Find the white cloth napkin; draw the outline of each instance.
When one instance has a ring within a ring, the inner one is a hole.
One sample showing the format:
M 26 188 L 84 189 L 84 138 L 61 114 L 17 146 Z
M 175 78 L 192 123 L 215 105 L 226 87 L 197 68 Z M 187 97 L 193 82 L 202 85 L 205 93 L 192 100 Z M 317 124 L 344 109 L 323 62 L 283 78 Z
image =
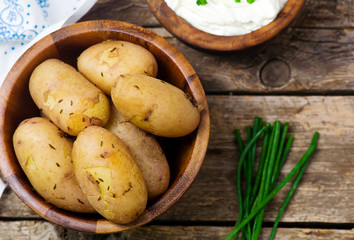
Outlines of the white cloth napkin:
M 96 0 L 0 0 L 0 86 L 1 86 L 8 72 L 19 57 L 32 45 L 40 39 L 54 31 L 60 28 L 74 23 L 80 19 L 96 2 Z M 0 198 L 6 186 L 0 178 Z

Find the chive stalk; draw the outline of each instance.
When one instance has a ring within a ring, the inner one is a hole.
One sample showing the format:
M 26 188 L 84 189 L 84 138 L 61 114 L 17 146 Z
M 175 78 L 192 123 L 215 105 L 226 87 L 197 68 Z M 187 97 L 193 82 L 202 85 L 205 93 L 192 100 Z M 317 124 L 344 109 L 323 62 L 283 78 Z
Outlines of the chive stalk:
M 286 122 L 283 127 L 282 131 L 281 136 L 278 153 L 276 159 L 274 167 L 274 174 L 272 174 L 272 178 L 271 181 L 272 185 L 273 185 L 278 177 L 278 175 L 277 174 L 280 166 L 280 162 L 283 151 L 285 141 L 289 125 L 289 124 L 290 123 Z
M 299 171 L 289 191 L 280 208 L 277 216 L 273 226 L 271 234 L 269 240 L 273 240 L 275 236 L 278 224 L 283 213 L 291 199 L 294 194 L 296 189 L 299 184 L 302 177 L 307 167 L 309 160 L 306 161 L 306 162 Z M 317 139 L 318 141 L 319 134 L 320 133 L 316 132 L 313 137 L 311 144 L 312 145 L 316 145 Z
M 266 205 L 285 185 L 298 173 L 298 177 L 297 184 L 292 188 L 293 190 L 291 194 L 292 195 L 299 182 L 302 175 L 305 170 L 305 167 L 308 163 L 309 159 L 317 148 L 317 142 L 319 135 L 317 131 L 313 136 L 311 143 L 308 149 L 297 164 L 295 166 L 281 182 L 271 191 L 266 196 L 250 213 L 250 214 L 241 221 L 230 233 L 224 240 L 229 240 L 236 236 L 240 230 L 254 218 L 259 212 L 263 210 Z M 248 151 L 250 145 L 248 144 L 245 149 Z M 283 212 L 288 202 L 283 204 L 285 206 Z M 253 138 L 252 140 L 253 144 L 255 142 Z M 244 156 L 246 151 L 244 151 L 243 154 Z M 263 126 L 262 130 L 265 128 Z M 290 196 L 289 199 L 290 201 Z
M 282 204 L 278 213 L 272 229 L 272 231 L 269 240 L 273 240 L 276 233 L 276 230 L 279 223 L 281 217 L 284 211 L 293 195 L 297 187 L 306 168 L 309 160 L 306 161 L 306 162 L 299 171 L 294 181 L 288 194 Z
M 269 128 L 265 133 L 263 140 L 262 148 L 260 157 L 259 164 L 257 171 L 252 194 L 251 202 L 255 202 L 254 201 L 255 198 L 261 182 L 262 172 L 262 171 L 264 167 L 267 151 L 266 152 L 270 139 L 270 137 Z
M 197 0 L 196 3 L 198 6 L 202 5 L 206 5 L 207 4 L 207 0 Z M 255 0 L 247 0 L 247 3 L 251 4 L 255 2 Z M 236 3 L 241 3 L 241 0 L 235 0 Z
M 241 170 L 247 154 L 248 154 L 248 152 L 256 141 L 263 133 L 268 127 L 269 129 L 269 125 L 267 125 L 263 127 L 262 128 L 253 138 L 247 145 L 242 153 L 238 164 L 237 173 L 237 177 L 236 181 L 237 187 L 237 192 L 239 204 L 239 219 L 242 219 L 243 215 L 243 205 L 241 187 Z
M 197 0 L 196 3 L 198 6 L 202 5 L 206 5 L 207 4 L 207 0 Z
M 238 164 L 237 169 L 236 183 L 237 187 L 237 195 L 239 206 L 239 215 L 234 228 L 225 240 L 233 238 L 237 240 L 240 230 L 242 233 L 241 239 L 248 239 L 257 240 L 260 233 L 265 212 L 265 206 L 278 191 L 297 174 L 296 178 L 289 192 L 280 209 L 272 230 L 271 239 L 275 236 L 277 226 L 284 211 L 294 193 L 307 166 L 310 157 L 315 150 L 319 134 L 315 133 L 309 148 L 300 160 L 288 175 L 275 187 L 274 187 L 290 150 L 293 140 L 293 135 L 286 138 L 289 126 L 289 123 L 285 123 L 283 127 L 280 121 L 275 121 L 273 124 L 267 123 L 263 126 L 263 118 L 256 117 L 252 126 L 246 127 L 247 137 L 247 144 L 244 146 L 239 129 L 234 130 L 236 142 L 241 154 Z M 257 142 L 263 134 L 260 157 L 258 163 L 258 168 L 254 177 L 254 169 L 256 165 L 256 155 Z M 245 179 L 245 184 L 244 193 L 241 187 L 241 180 Z M 241 173 L 245 176 L 242 178 Z

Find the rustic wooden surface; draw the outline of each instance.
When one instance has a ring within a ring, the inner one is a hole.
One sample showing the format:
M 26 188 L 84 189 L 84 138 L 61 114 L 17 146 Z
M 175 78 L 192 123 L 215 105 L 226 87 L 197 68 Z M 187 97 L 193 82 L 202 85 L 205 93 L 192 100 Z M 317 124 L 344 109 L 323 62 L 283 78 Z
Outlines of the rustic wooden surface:
M 126 232 L 115 234 L 111 234 L 97 235 L 86 233 L 77 232 L 59 227 L 47 222 L 41 221 L 18 221 L 8 222 L 0 221 L 0 234 L 2 234 L 2 240 L 25 240 L 29 239 L 34 240 L 41 240 L 45 239 L 56 240 L 64 239 L 87 240 L 94 240 L 98 239 L 103 240 L 127 240 L 144 239 L 185 240 L 198 239 L 209 240 L 222 239 L 233 228 L 220 226 L 172 226 L 174 227 L 155 225 L 145 226 Z M 314 240 L 312 239 L 325 240 L 331 239 L 340 240 L 352 240 L 354 237 L 354 233 L 350 230 L 328 229 L 319 229 L 309 228 L 305 229 L 297 228 L 278 228 L 278 234 L 282 240 Z M 270 236 L 271 228 L 264 228 L 263 233 L 258 240 L 266 240 Z M 28 237 L 30 234 L 31 238 Z
M 231 229 L 237 217 L 237 207 L 235 181 L 236 160 L 239 155 L 235 145 L 232 133 L 233 128 L 242 128 L 251 123 L 254 116 L 258 115 L 269 121 L 277 119 L 290 122 L 290 131 L 295 137 L 295 142 L 282 174 L 289 172 L 306 148 L 314 131 L 320 131 L 319 149 L 314 156 L 294 197 L 283 216 L 276 239 L 354 239 L 354 56 L 354 2 L 350 0 L 308 0 L 300 14 L 288 28 L 272 40 L 263 45 L 245 52 L 226 55 L 215 55 L 198 51 L 185 45 L 166 31 L 153 16 L 144 0 L 99 0 L 92 10 L 80 20 L 107 19 L 125 21 L 149 28 L 164 37 L 182 52 L 195 69 L 201 80 L 208 97 L 211 116 L 211 131 L 208 152 L 201 170 L 192 186 L 177 204 L 153 222 L 141 228 L 121 233 L 105 235 L 94 235 L 76 232 L 56 226 L 41 219 L 21 202 L 10 189 L 6 190 L 0 201 L 0 239 L 120 239 L 124 240 L 141 239 L 223 239 Z M 282 191 L 270 203 L 265 216 L 265 228 L 260 239 L 267 239 L 279 205 L 286 192 Z

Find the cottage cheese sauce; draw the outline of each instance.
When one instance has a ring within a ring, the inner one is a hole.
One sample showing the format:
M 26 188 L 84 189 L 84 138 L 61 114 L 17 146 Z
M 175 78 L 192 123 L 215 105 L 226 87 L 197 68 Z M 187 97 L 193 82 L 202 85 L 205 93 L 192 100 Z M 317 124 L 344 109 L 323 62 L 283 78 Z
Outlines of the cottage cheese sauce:
M 177 14 L 193 26 L 201 30 L 215 35 L 232 36 L 245 34 L 256 30 L 268 24 L 273 21 L 281 10 L 286 5 L 287 0 L 257 0 L 251 4 L 247 3 L 247 0 L 241 0 L 241 3 L 236 3 L 235 0 L 207 0 L 208 4 L 199 6 L 196 4 L 196 0 L 165 0 L 168 6 Z

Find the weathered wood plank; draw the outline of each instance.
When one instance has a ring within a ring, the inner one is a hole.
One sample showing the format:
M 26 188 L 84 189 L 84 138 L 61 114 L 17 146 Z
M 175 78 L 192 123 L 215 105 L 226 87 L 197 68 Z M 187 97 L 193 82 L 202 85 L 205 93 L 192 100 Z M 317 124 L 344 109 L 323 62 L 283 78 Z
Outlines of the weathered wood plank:
M 237 213 L 235 179 L 236 164 L 238 155 L 235 145 L 232 130 L 236 128 L 244 129 L 246 125 L 251 124 L 255 115 L 263 117 L 268 121 L 273 121 L 277 119 L 290 122 L 290 132 L 296 136 L 291 153 L 282 173 L 286 175 L 300 158 L 308 146 L 313 133 L 317 130 L 321 133 L 318 150 L 311 162 L 296 193 L 283 217 L 282 221 L 289 222 L 338 222 L 347 223 L 354 222 L 353 210 L 354 206 L 354 163 L 352 159 L 354 155 L 354 124 L 352 120 L 354 116 L 354 97 L 290 97 L 208 96 L 211 116 L 211 132 L 208 152 L 201 171 L 193 185 L 180 202 L 161 218 L 166 219 L 218 221 L 227 220 L 235 220 Z M 264 218 L 268 221 L 273 221 L 276 215 L 275 209 L 280 205 L 286 192 L 280 192 L 269 205 Z
M 5 190 L 0 200 L 0 215 L 1 217 L 10 218 L 41 218 L 24 204 L 10 188 L 9 185 Z
M 349 0 L 343 0 L 339 1 L 333 0 L 308 0 L 303 8 L 301 13 L 297 19 L 295 25 L 305 27 L 314 27 L 318 28 L 320 27 L 324 28 L 331 27 L 338 27 L 340 28 L 344 26 L 348 27 L 352 27 L 354 23 L 354 5 L 353 1 Z
M 211 132 L 209 146 L 206 158 L 200 172 L 191 187 L 178 203 L 158 219 L 162 221 L 235 221 L 237 216 L 235 176 L 238 153 L 232 132 L 234 128 L 244 129 L 246 125 L 251 124 L 255 115 L 263 117 L 268 121 L 273 121 L 277 119 L 290 122 L 290 133 L 296 137 L 287 163 L 282 172 L 282 176 L 288 173 L 308 147 L 312 134 L 316 131 L 320 132 L 319 148 L 313 158 L 293 199 L 283 216 L 282 222 L 354 223 L 353 211 L 354 207 L 354 162 L 352 158 L 354 154 L 354 96 L 339 97 L 331 96 L 325 97 L 319 96 L 305 97 L 271 96 L 208 96 L 211 116 Z M 14 195 L 11 191 L 7 190 L 0 202 L 0 217 L 22 217 L 35 216 Z M 286 193 L 282 190 L 269 205 L 265 217 L 265 221 L 274 221 L 278 209 Z
M 52 240 L 63 239 L 65 229 L 48 222 L 40 221 L 0 221 L 0 235 L 2 240 L 29 240 L 27 239 L 36 240 Z
M 123 233 L 122 238 L 126 237 L 127 240 L 136 239 L 145 239 L 184 240 L 198 239 L 209 240 L 222 240 L 233 229 L 229 227 L 218 227 L 210 226 L 206 227 L 202 226 L 194 227 L 183 227 L 175 226 L 171 227 L 167 226 L 153 226 L 149 228 L 146 227 Z M 354 230 L 330 230 L 308 229 L 289 229 L 279 228 L 275 239 L 290 240 L 302 240 L 309 239 L 307 240 L 326 239 L 337 239 L 345 240 L 353 239 L 354 235 Z M 258 240 L 264 240 L 269 239 L 271 228 L 264 228 Z
M 79 232 L 66 229 L 44 221 L 10 221 L 8 222 L 0 221 L 0 232 L 2 240 L 25 240 L 29 239 L 34 240 L 67 240 L 71 239 L 80 240 L 96 240 L 94 239 L 107 240 L 113 239 L 120 240 L 149 239 L 180 240 L 190 240 L 194 239 L 213 240 L 224 239 L 231 230 L 231 227 L 207 226 L 155 226 L 153 225 L 140 227 L 132 230 L 121 233 L 97 235 Z M 354 230 L 335 230 L 319 229 L 283 228 L 279 228 L 277 232 L 276 239 L 289 240 L 316 240 L 325 239 L 348 240 L 354 238 Z M 264 228 L 261 232 L 259 239 L 264 240 L 268 239 L 270 234 L 271 228 Z
M 335 93 L 350 92 L 354 90 L 354 46 L 352 42 L 354 35 L 354 29 L 311 29 L 295 28 L 289 29 L 278 37 L 266 44 L 241 55 L 212 55 L 192 49 L 175 39 L 163 28 L 149 28 L 153 31 L 166 38 L 183 53 L 195 69 L 203 83 L 206 92 L 226 92 L 291 93 Z M 285 76 L 286 69 L 290 76 Z
M 225 55 L 214 55 L 201 52 L 186 46 L 174 38 L 168 40 L 180 50 L 195 69 L 203 84 L 206 93 L 223 92 L 243 93 L 247 92 L 256 93 L 308 93 L 347 93 L 354 90 L 354 47 L 352 43 L 354 35 L 354 29 L 311 29 L 293 28 L 287 30 L 266 44 L 242 53 Z M 282 65 L 288 69 L 289 76 L 282 76 L 283 71 L 279 73 L 279 69 Z M 269 75 L 263 75 L 266 71 Z
M 128 22 L 142 26 L 161 26 L 150 10 L 146 1 L 142 0 L 98 0 L 96 4 L 93 7 L 80 21 L 93 20 L 101 19 L 112 20 L 116 20 Z
M 350 27 L 354 26 L 353 15 L 354 17 L 354 3 L 350 0 L 344 0 L 340 1 L 332 0 L 308 0 L 303 8 L 301 13 L 293 23 L 292 25 L 299 27 L 313 27 L 334 28 Z M 151 12 L 145 0 L 99 0 L 96 4 L 81 20 L 105 19 L 125 21 L 144 26 L 160 26 L 160 25 Z

